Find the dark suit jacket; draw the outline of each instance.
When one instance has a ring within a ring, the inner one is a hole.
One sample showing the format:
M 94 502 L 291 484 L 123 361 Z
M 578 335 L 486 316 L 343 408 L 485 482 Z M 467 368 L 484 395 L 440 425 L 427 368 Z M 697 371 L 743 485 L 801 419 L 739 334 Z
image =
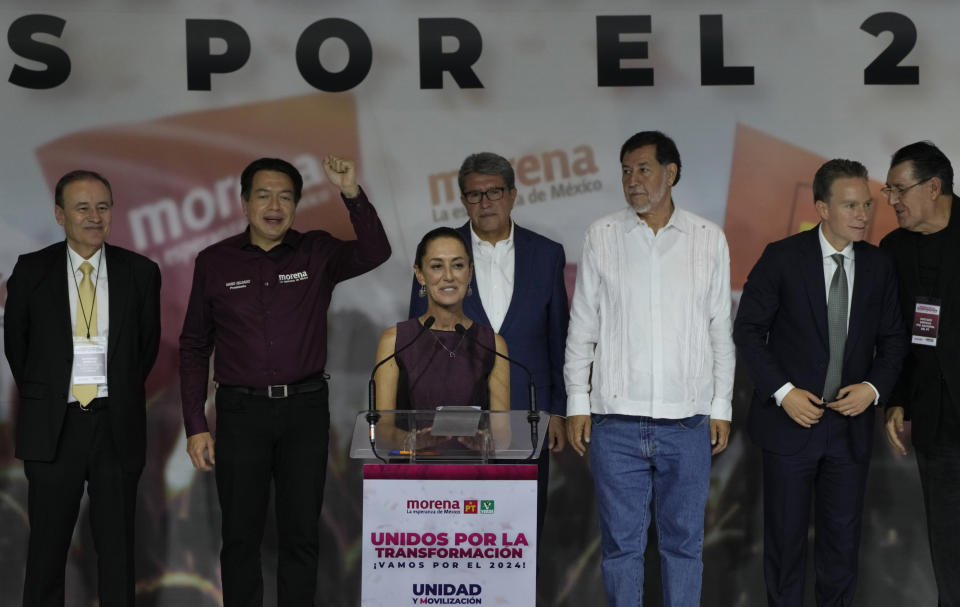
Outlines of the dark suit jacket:
M 69 302 L 66 241 L 20 257 L 9 279 L 4 321 L 5 353 L 21 396 L 17 418 L 15 455 L 24 460 L 51 461 L 55 459 L 67 404 L 73 356 L 72 327 Z M 109 329 L 108 356 L 109 416 L 116 447 L 125 469 L 142 469 L 145 459 L 145 382 L 157 355 L 160 336 L 160 273 L 157 265 L 145 257 L 118 247 L 103 245 L 109 285 Z
M 566 408 L 566 393 L 562 374 L 569 313 L 568 301 L 564 281 L 565 254 L 561 244 L 514 224 L 514 241 L 515 253 L 514 286 L 510 304 L 499 333 L 507 343 L 509 356 L 529 368 L 533 377 L 538 409 L 545 410 L 553 414 L 564 415 Z M 511 409 L 524 410 L 529 408 L 528 378 L 522 370 L 514 366 L 511 370 Z M 489 326 L 489 320 L 483 308 L 474 274 L 472 284 L 473 294 L 464 300 L 464 313 L 472 320 Z M 423 314 L 427 307 L 426 299 L 418 296 L 419 285 L 414 278 L 409 313 L 410 318 Z M 472 258 L 472 242 L 469 222 L 457 229 L 463 236 Z
M 907 418 L 913 421 L 911 434 L 913 444 L 922 449 L 934 444 L 938 432 L 941 409 L 941 385 L 945 382 L 954 407 L 960 409 L 960 215 L 960 198 L 954 197 L 949 223 L 946 229 L 943 254 L 940 267 L 938 288 L 941 307 L 938 342 L 936 347 L 911 345 L 901 377 L 888 404 L 904 407 Z M 900 302 L 905 326 L 910 330 L 914 316 L 916 297 L 922 294 L 919 279 L 918 252 L 918 239 L 923 236 L 901 228 L 887 235 L 879 245 L 892 257 L 899 279 Z
M 784 455 L 797 454 L 806 444 L 812 431 L 797 424 L 776 403 L 772 394 L 787 382 L 821 397 L 829 361 L 826 293 L 818 227 L 768 245 L 750 273 L 741 298 L 734 326 L 734 337 L 741 359 L 754 383 L 755 393 L 748 419 L 749 432 L 754 441 L 765 450 Z M 875 386 L 883 403 L 889 398 L 906 353 L 906 341 L 897 295 L 897 283 L 892 262 L 876 246 L 857 241 L 854 245 L 855 272 L 841 382 L 842 386 L 867 381 Z M 871 406 L 858 416 L 843 419 L 849 426 L 851 445 L 857 459 L 869 457 L 875 408 Z

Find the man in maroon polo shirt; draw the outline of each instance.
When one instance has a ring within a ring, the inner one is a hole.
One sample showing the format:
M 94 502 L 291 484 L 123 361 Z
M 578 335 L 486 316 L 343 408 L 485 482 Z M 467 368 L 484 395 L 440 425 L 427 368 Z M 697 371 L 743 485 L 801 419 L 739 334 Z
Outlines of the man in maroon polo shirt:
M 340 190 L 358 240 L 344 242 L 323 231 L 298 232 L 291 229 L 303 184 L 299 171 L 286 161 L 264 157 L 250 164 L 241 175 L 242 208 L 249 224 L 244 232 L 208 247 L 197 256 L 191 294 L 180 339 L 181 397 L 190 458 L 198 470 L 215 470 L 222 520 L 221 572 L 225 607 L 263 604 L 263 586 L 260 556 L 271 478 L 275 485 L 279 551 L 277 581 L 279 606 L 314 605 L 319 546 L 319 523 L 327 459 L 329 415 L 325 365 L 327 312 L 334 284 L 373 269 L 388 259 L 391 249 L 377 213 L 357 184 L 354 162 L 331 156 L 322 159 L 328 181 Z M 214 379 L 216 383 L 217 435 L 216 446 L 204 416 L 210 356 L 215 350 Z

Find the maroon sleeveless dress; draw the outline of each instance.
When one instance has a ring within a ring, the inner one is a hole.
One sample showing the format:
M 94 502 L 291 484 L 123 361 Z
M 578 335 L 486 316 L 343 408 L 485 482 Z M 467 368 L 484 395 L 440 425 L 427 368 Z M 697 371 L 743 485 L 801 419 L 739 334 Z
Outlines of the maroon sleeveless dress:
M 496 356 L 493 352 L 483 349 L 478 342 L 495 351 L 495 335 L 491 327 L 474 322 L 464 336 L 452 331 L 428 330 L 408 348 L 399 354 L 397 361 L 400 371 L 398 383 L 396 409 L 433 409 L 439 406 L 479 406 L 485 410 L 489 409 L 488 378 L 493 368 Z M 396 324 L 396 350 L 411 342 L 423 326 L 415 318 Z

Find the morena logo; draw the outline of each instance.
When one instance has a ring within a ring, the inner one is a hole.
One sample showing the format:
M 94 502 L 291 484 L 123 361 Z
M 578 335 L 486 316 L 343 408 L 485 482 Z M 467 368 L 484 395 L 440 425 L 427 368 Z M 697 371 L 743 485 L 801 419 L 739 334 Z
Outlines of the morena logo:
M 406 503 L 407 511 L 434 510 L 460 510 L 460 504 L 458 500 L 440 499 L 409 499 Z
M 469 499 L 464 501 L 444 499 L 410 499 L 406 501 L 407 513 L 438 514 L 453 514 L 457 513 L 470 514 L 494 514 L 494 500 Z
M 514 168 L 516 185 L 520 188 L 552 184 L 559 180 L 582 178 L 599 173 L 593 149 L 590 145 L 580 144 L 569 150 L 559 148 L 529 153 L 509 161 Z M 458 170 L 452 170 L 428 175 L 428 184 L 432 206 L 440 206 L 454 203 L 459 199 Z

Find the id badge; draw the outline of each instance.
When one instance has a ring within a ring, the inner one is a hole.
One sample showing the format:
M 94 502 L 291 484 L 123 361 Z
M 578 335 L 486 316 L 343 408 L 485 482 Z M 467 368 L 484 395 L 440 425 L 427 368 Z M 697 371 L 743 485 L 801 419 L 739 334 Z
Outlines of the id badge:
M 915 306 L 915 313 L 912 325 L 911 343 L 919 345 L 930 346 L 936 346 L 938 335 L 941 307 L 939 298 L 918 297 Z
M 106 341 L 104 337 L 92 337 L 88 339 L 84 337 L 74 337 L 73 354 L 73 366 L 74 384 L 95 384 L 99 385 L 106 384 Z

